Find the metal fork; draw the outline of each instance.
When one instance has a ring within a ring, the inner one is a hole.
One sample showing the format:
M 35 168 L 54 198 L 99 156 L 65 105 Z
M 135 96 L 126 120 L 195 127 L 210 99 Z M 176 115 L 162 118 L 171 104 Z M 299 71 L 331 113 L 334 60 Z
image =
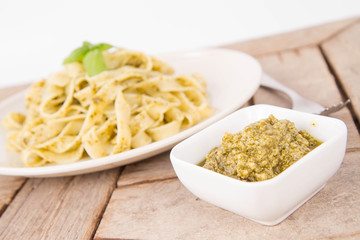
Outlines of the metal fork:
M 318 114 L 323 115 L 328 115 L 337 111 L 338 111 L 350 103 L 350 99 L 346 100 L 345 102 L 341 102 L 330 107 L 325 107 L 317 103 L 307 99 L 298 94 L 297 92 L 285 86 L 274 79 L 268 75 L 264 73 L 261 80 L 261 86 L 275 90 L 280 91 L 288 95 L 292 101 L 292 109 L 305 112 Z

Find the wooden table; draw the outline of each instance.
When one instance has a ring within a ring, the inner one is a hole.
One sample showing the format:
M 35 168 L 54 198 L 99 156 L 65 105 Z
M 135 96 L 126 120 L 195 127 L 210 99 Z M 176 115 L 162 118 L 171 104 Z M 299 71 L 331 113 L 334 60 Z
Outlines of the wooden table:
M 280 224 L 272 227 L 264 226 L 227 211 L 206 203 L 190 193 L 178 180 L 170 164 L 168 152 L 134 164 L 106 171 L 71 177 L 47 178 L 0 177 L 0 239 L 360 239 L 360 60 L 360 18 L 354 18 L 298 31 L 246 42 L 230 44 L 224 47 L 248 52 L 259 60 L 265 72 L 307 97 L 324 105 L 330 105 L 348 98 L 352 101 L 351 105 L 331 116 L 344 121 L 348 128 L 348 139 L 346 155 L 341 167 L 321 191 Z M 290 107 L 290 102 L 286 97 L 260 88 L 248 104 L 267 103 L 286 107 Z M 2 99 L 25 86 L 0 90 Z

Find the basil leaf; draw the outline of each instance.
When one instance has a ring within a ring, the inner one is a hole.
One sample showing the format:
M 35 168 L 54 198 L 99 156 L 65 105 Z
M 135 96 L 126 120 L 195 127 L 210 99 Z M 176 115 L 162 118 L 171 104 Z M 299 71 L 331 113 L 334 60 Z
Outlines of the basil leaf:
M 86 41 L 84 41 L 82 46 L 74 50 L 63 62 L 63 64 L 66 64 L 74 62 L 81 62 L 89 51 L 91 51 L 95 49 L 102 51 L 108 50 L 109 48 L 114 47 L 111 45 L 106 43 L 102 43 L 94 45 Z
M 88 52 L 89 51 L 89 47 L 85 45 L 83 45 L 83 46 L 76 49 L 63 61 L 63 64 L 68 64 L 74 62 L 78 62 L 82 61 L 85 56 Z
M 93 76 L 107 69 L 102 53 L 102 51 L 108 50 L 108 49 L 112 47 L 112 45 L 104 43 L 101 43 L 94 45 L 86 41 L 84 41 L 82 46 L 74 50 L 63 62 L 63 64 L 66 64 L 74 62 L 82 62 L 86 72 L 87 72 L 89 76 Z
M 83 42 L 83 47 L 88 47 L 88 49 L 91 49 L 94 45 L 86 41 Z
M 89 51 L 86 55 L 83 60 L 83 64 L 85 69 L 89 76 L 93 76 L 98 74 L 107 69 L 102 53 L 99 49 L 96 49 Z
M 113 47 L 112 45 L 105 43 L 102 43 L 98 44 L 92 47 L 98 49 L 101 51 L 104 51 L 109 49 Z

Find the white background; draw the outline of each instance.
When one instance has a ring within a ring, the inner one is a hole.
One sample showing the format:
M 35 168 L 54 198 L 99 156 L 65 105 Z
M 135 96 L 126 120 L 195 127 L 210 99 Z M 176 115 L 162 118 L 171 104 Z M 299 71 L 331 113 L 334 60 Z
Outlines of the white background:
M 84 39 L 93 43 L 106 42 L 121 47 L 144 51 L 149 54 L 181 50 L 188 50 L 247 40 L 348 18 L 360 15 L 360 0 L 224 0 L 181 0 L 177 1 L 155 0 L 103 0 L 99 1 L 89 0 L 63 0 L 59 1 L 41 0 L 0 0 L 0 88 L 35 80 L 59 69 L 64 58 L 75 48 L 81 45 Z

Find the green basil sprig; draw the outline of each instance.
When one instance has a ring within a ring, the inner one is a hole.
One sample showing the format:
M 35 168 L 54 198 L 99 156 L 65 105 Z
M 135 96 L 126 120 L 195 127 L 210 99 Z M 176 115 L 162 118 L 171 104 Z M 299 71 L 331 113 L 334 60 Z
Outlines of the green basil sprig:
M 102 43 L 94 45 L 90 43 L 85 41 L 81 47 L 77 48 L 71 52 L 71 53 L 63 62 L 63 64 L 67 64 L 75 62 L 81 62 L 89 76 L 93 76 L 98 74 L 108 69 L 107 68 L 102 54 L 102 51 L 104 51 L 114 46 L 104 43 Z

